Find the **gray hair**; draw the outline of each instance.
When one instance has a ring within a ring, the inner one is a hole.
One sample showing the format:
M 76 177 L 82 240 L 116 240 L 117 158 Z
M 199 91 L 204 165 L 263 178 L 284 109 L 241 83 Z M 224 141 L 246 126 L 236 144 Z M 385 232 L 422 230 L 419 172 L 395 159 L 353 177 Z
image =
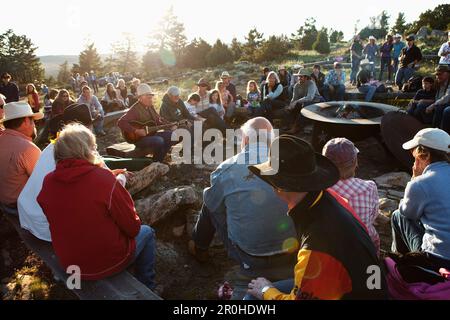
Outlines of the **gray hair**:
M 168 88 L 167 93 L 168 94 L 172 96 L 180 96 L 180 90 L 179 88 L 175 86 L 172 86 Z
M 93 133 L 83 125 L 78 123 L 72 123 L 64 127 L 55 143 L 54 150 L 55 163 L 65 159 L 75 158 L 76 159 L 83 159 L 93 164 L 98 163 L 98 154 L 96 150 L 96 139 Z
M 278 82 L 279 84 L 280 80 L 278 75 L 275 71 L 271 71 L 267 76 L 266 81 L 269 82 L 269 79 L 272 75 L 275 76 L 277 84 Z

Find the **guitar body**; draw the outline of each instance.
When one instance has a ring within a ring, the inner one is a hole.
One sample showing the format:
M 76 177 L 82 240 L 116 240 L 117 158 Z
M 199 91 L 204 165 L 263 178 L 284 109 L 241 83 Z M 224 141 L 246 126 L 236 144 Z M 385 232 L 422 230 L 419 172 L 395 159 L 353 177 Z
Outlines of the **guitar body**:
M 186 121 L 184 120 L 167 124 L 161 125 L 156 125 L 156 123 L 152 120 L 151 120 L 147 122 L 131 121 L 129 123 L 133 128 L 138 129 L 145 129 L 147 136 L 151 135 L 157 132 L 157 131 L 167 129 L 172 127 L 175 126 L 184 124 Z M 122 135 L 124 138 L 126 142 L 133 144 L 140 140 L 142 137 L 138 136 L 133 132 L 134 133 L 125 132 L 127 131 L 122 130 Z

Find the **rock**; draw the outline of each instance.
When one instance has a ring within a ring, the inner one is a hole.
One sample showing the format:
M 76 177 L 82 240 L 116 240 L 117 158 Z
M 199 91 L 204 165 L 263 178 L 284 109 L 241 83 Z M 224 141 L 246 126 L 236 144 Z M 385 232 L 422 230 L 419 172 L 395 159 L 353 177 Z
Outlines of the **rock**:
M 133 195 L 141 191 L 150 185 L 155 180 L 159 177 L 163 176 L 169 172 L 169 167 L 168 165 L 156 162 L 135 173 L 132 177 L 128 179 L 127 184 L 127 188 L 130 194 Z
M 396 201 L 391 199 L 385 198 L 380 198 L 379 201 L 379 210 L 383 212 L 385 215 L 389 216 L 391 215 L 393 211 L 397 210 L 398 208 L 399 203 Z
M 394 173 L 389 173 L 378 177 L 374 179 L 378 187 L 385 187 L 390 189 L 394 187 L 398 187 L 404 189 L 409 181 L 411 180 L 411 176 L 408 173 L 404 172 L 392 172 Z
M 384 198 L 388 197 L 387 196 L 387 191 L 383 189 L 378 189 L 378 193 L 379 199 Z
M 387 197 L 390 198 L 396 199 L 400 200 L 403 199 L 404 195 L 404 192 L 393 190 L 388 190 L 388 192 Z
M 444 31 L 440 30 L 432 30 L 430 36 L 436 38 L 443 39 L 447 39 L 448 35 L 448 33 Z
M 424 39 L 428 37 L 428 27 L 424 26 L 422 26 L 418 31 L 416 35 L 417 39 Z
M 197 194 L 193 188 L 188 186 L 183 186 L 158 193 L 142 200 L 137 200 L 135 203 L 136 210 L 143 221 L 148 224 L 152 225 L 161 220 L 168 217 L 172 213 L 183 207 L 193 206 L 198 203 L 199 199 Z
M 158 286 L 162 285 L 167 288 L 167 287 L 171 287 L 173 283 L 178 279 L 172 275 L 176 273 L 182 277 L 180 267 L 180 256 L 173 245 L 173 244 L 164 242 L 157 240 L 156 243 L 156 265 L 155 269 L 156 273 L 156 277 L 155 281 Z M 159 295 L 163 294 L 160 291 Z

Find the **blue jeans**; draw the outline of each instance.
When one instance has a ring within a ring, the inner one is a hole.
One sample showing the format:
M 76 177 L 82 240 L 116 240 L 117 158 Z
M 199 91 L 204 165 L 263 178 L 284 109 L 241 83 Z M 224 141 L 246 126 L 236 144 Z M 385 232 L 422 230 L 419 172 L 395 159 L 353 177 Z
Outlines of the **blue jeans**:
M 325 85 L 324 87 L 323 94 L 326 101 L 331 101 L 333 97 L 332 98 L 330 86 L 333 88 L 334 88 L 334 101 L 342 101 L 344 100 L 345 90 L 345 86 L 342 84 L 339 84 L 335 85 L 329 85 L 331 86 Z
M 391 224 L 393 237 L 392 250 L 393 252 L 397 252 L 403 254 L 410 252 L 418 252 L 422 251 L 421 247 L 424 234 L 425 230 L 423 226 L 419 221 L 415 221 L 408 219 L 402 215 L 401 215 L 399 210 L 396 210 L 392 215 L 391 220 Z
M 398 56 L 396 59 L 394 56 L 393 61 L 393 72 L 394 76 L 396 74 L 398 69 L 399 61 Z
M 157 132 L 155 135 L 143 137 L 137 142 L 135 144 L 137 148 L 146 150 L 153 153 L 153 157 L 154 161 L 159 162 L 163 161 L 165 156 L 170 150 L 171 146 L 177 142 L 171 142 L 171 138 L 172 132 L 170 131 L 164 131 L 162 132 Z
M 240 264 L 242 274 L 249 277 L 264 276 L 273 279 L 280 279 L 276 276 L 283 278 L 284 273 L 291 273 L 294 267 L 296 258 L 296 254 L 280 254 L 262 257 L 250 255 L 240 249 L 238 245 L 228 238 L 228 234 L 227 219 L 226 214 L 214 214 L 203 204 L 199 218 L 193 230 L 192 237 L 197 247 L 204 250 L 208 249 L 213 239 L 216 232 L 227 250 L 229 256 Z
M 413 102 L 408 105 L 408 109 L 407 110 L 408 114 L 414 117 L 421 122 L 425 124 L 431 124 L 433 119 L 433 114 L 428 114 L 425 112 L 426 108 L 432 104 L 432 102 Z
M 406 67 L 407 68 L 402 68 L 398 69 L 398 70 L 395 77 L 395 82 L 398 87 L 401 88 L 404 83 L 410 78 L 412 77 L 414 73 L 414 70 L 415 69 Z
M 434 116 L 432 121 L 432 125 L 437 128 L 439 128 L 447 132 L 450 132 L 450 106 L 446 106 L 438 105 L 435 108 L 434 112 Z
M 285 294 L 289 294 L 292 290 L 294 287 L 294 279 L 289 279 L 285 280 L 279 281 L 273 283 L 273 286 L 281 292 Z M 247 294 L 244 298 L 243 300 L 258 300 L 257 298 L 250 294 Z
M 380 72 L 379 77 L 379 81 L 381 81 L 385 68 L 389 69 L 388 70 L 388 80 L 391 81 L 392 71 L 391 62 L 391 58 L 389 57 L 382 57 L 381 59 Z
M 363 85 L 359 87 L 358 86 L 358 91 L 366 94 L 365 99 L 366 102 L 368 102 L 372 101 L 372 99 L 377 89 L 377 87 L 372 85 Z
M 154 280 L 155 276 L 154 265 L 155 267 L 155 234 L 153 229 L 149 226 L 145 225 L 141 225 L 140 231 L 135 239 L 136 243 L 136 247 L 135 254 L 132 264 L 134 264 L 135 270 L 135 275 L 137 279 L 145 285 L 152 290 L 155 288 Z
M 351 65 L 350 82 L 352 83 L 356 83 L 356 82 L 357 72 L 358 74 L 361 59 L 355 57 L 355 58 L 352 57 Z

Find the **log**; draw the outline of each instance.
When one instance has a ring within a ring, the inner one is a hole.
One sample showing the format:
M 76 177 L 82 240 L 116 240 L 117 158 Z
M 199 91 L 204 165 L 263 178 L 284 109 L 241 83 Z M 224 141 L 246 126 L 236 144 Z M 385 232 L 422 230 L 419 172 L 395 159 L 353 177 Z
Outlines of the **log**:
M 134 195 L 147 187 L 155 180 L 159 177 L 163 176 L 169 172 L 169 166 L 162 163 L 156 162 L 133 174 L 134 175 L 127 180 L 127 189 L 131 195 Z
M 181 208 L 194 206 L 198 201 L 198 195 L 192 187 L 187 186 L 183 186 L 158 193 L 145 199 L 135 201 L 135 207 L 142 221 L 150 225 L 153 225 L 161 220 L 166 218 Z

